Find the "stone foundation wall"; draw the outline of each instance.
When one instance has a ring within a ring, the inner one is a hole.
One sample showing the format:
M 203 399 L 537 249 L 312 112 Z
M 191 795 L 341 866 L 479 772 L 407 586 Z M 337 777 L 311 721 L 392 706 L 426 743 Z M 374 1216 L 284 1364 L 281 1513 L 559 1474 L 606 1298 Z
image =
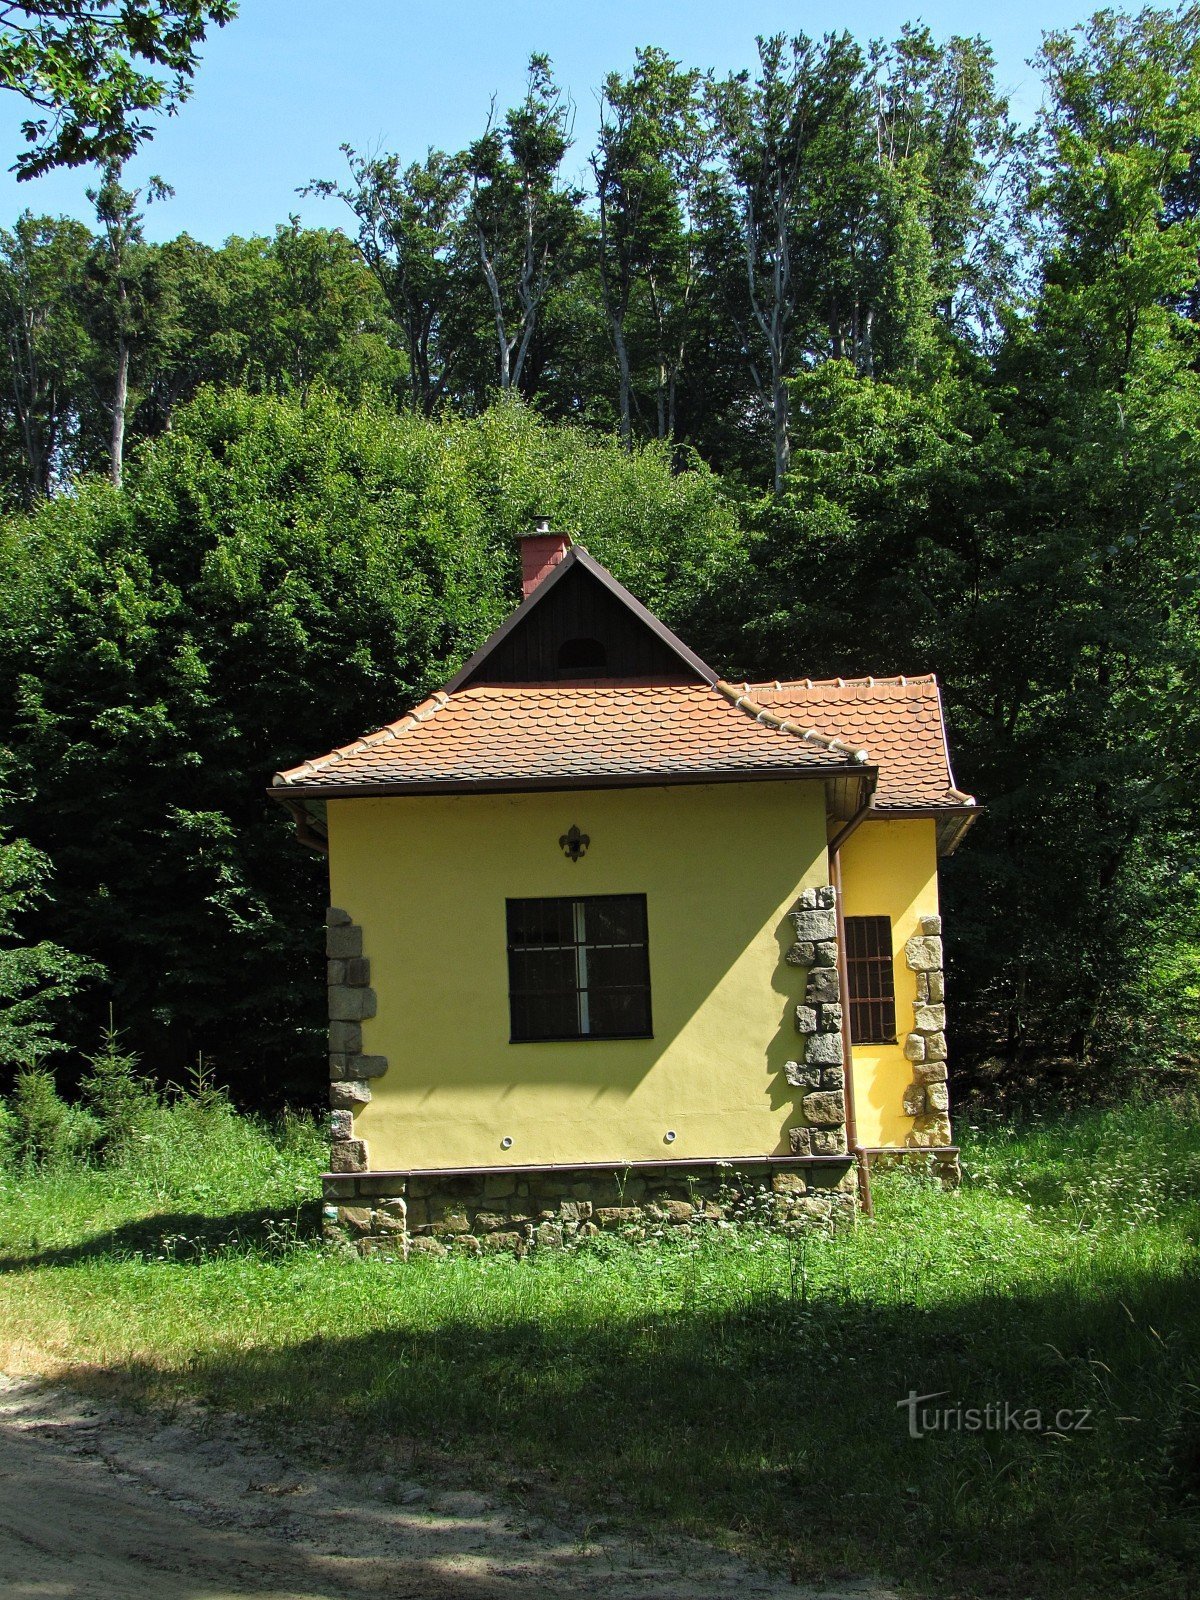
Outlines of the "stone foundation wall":
M 331 1173 L 324 1178 L 326 1235 L 368 1253 L 404 1259 L 413 1254 L 476 1253 L 554 1248 L 610 1231 L 643 1239 L 666 1228 L 687 1230 L 753 1220 L 791 1231 L 838 1227 L 854 1219 L 856 1202 L 854 1172 L 849 1161 L 751 1161 L 676 1167 L 512 1169 L 463 1174 Z
M 905 942 L 906 963 L 916 976 L 913 1028 L 905 1038 L 904 1051 L 913 1068 L 913 1082 L 904 1091 L 903 1110 L 915 1120 L 906 1141 L 912 1147 L 929 1148 L 952 1144 L 949 1104 L 944 974 L 941 916 L 930 915 L 920 918 L 921 933 Z
M 871 1175 L 898 1169 L 934 1179 L 947 1188 L 957 1188 L 962 1182 L 962 1172 L 958 1148 L 954 1146 L 937 1147 L 913 1147 L 871 1151 L 868 1156 Z

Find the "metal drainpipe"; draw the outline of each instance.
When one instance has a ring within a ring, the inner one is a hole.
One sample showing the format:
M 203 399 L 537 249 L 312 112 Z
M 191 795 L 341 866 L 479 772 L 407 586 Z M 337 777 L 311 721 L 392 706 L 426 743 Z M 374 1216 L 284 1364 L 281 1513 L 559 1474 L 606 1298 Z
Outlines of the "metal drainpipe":
M 865 816 L 870 807 L 869 800 L 847 827 L 835 839 L 829 849 L 830 875 L 835 894 L 835 917 L 839 954 L 838 959 L 839 987 L 842 1021 L 841 1032 L 844 1062 L 844 1087 L 847 1146 L 856 1161 L 860 1205 L 864 1215 L 871 1219 L 874 1214 L 867 1152 L 859 1141 L 856 1118 L 847 957 L 841 869 L 841 846 L 848 835 Z

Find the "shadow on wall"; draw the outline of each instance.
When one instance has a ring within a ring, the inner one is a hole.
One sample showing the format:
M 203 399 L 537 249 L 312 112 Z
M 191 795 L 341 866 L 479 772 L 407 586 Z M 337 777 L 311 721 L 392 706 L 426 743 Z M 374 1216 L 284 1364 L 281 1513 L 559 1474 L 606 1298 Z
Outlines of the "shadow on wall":
M 719 934 L 703 924 L 702 936 L 693 935 L 681 979 L 678 968 L 672 977 L 670 1011 L 660 1003 L 662 988 L 655 983 L 653 1037 L 648 1040 L 593 1040 L 567 1045 L 573 1053 L 570 1074 L 554 1061 L 555 1045 L 522 1044 L 519 1075 L 506 1060 L 495 1065 L 477 1056 L 447 1072 L 424 1091 L 423 1100 L 459 1086 L 473 1091 L 490 1082 L 501 1086 L 501 1099 L 528 1085 L 554 1086 L 568 1078 L 572 1084 L 592 1082 L 591 1104 L 601 1106 L 608 1097 L 625 1098 L 643 1081 L 709 1002 L 754 941 L 762 940 L 764 907 L 746 906 L 740 919 L 731 912 L 720 919 Z M 730 993 L 722 997 L 723 1015 L 729 1031 L 723 1054 L 741 1060 L 745 1093 L 782 1114 L 778 1142 L 766 1154 L 790 1155 L 789 1129 L 805 1123 L 799 1105 L 804 1092 L 787 1084 L 784 1066 L 802 1053 L 802 1042 L 795 1028 L 795 1008 L 804 998 L 806 969 L 786 964 L 785 954 L 795 944 L 795 930 L 786 912 L 772 930 L 773 947 L 761 956 L 761 988 L 748 990 L 744 999 Z M 768 988 L 783 1001 L 774 1025 L 763 1010 L 762 990 Z M 649 933 L 653 968 L 656 930 L 653 920 Z M 790 911 L 803 886 L 798 883 L 787 901 Z
M 726 814 L 717 811 L 705 831 L 692 840 L 706 870 L 696 873 L 691 858 L 678 861 L 678 878 L 657 884 L 648 900 L 653 1022 L 652 1040 L 509 1043 L 504 895 L 498 891 L 477 912 L 474 949 L 490 953 L 486 969 L 477 961 L 459 971 L 439 974 L 436 993 L 451 995 L 454 1017 L 471 1017 L 474 1030 L 487 1026 L 492 1036 L 481 1046 L 477 1032 L 462 1034 L 462 1048 L 445 1048 L 440 1052 L 395 1050 L 388 1069 L 388 1088 L 402 1082 L 418 1103 L 459 1090 L 511 1092 L 514 1086 L 589 1086 L 594 1104 L 610 1097 L 628 1097 L 690 1028 L 712 1031 L 698 1051 L 745 1061 L 748 1072 L 760 1074 L 751 1087 L 776 1109 L 789 1100 L 782 1067 L 798 1050 L 791 1009 L 804 995 L 803 973 L 782 960 L 795 935 L 786 917 L 772 923 L 780 904 L 790 910 L 806 880 L 826 881 L 802 860 L 774 863 L 748 879 L 729 843 Z M 433 978 L 422 970 L 403 933 L 386 927 L 367 933 L 365 952 L 372 960 L 382 1019 L 392 1007 L 401 1015 L 426 1014 Z M 624 892 L 637 885 L 634 871 L 600 883 L 572 880 L 569 886 L 584 893 Z M 641 828 L 642 842 L 655 839 L 658 871 L 677 854 L 665 822 L 661 831 Z M 405 948 L 405 959 L 390 975 L 384 961 L 389 948 Z M 782 998 L 782 1011 L 773 1011 L 763 997 L 773 992 Z M 731 976 L 756 945 L 748 967 Z M 366 1046 L 373 1049 L 381 1038 L 377 1028 Z

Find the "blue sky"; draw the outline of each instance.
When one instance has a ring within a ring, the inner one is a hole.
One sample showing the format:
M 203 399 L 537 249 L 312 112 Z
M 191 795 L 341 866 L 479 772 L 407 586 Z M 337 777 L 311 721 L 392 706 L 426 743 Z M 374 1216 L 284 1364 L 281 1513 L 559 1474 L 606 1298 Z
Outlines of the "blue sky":
M 581 169 L 596 118 L 596 89 L 607 71 L 629 69 L 637 45 L 658 44 L 687 64 L 727 71 L 753 64 L 755 34 L 847 28 L 861 39 L 895 35 L 904 20 L 920 16 L 938 36 L 982 33 L 994 44 L 1001 83 L 1024 119 L 1036 112 L 1040 88 L 1027 63 L 1046 29 L 1072 26 L 1092 9 L 1082 0 L 1017 0 L 990 8 L 957 0 L 917 8 L 875 0 L 799 5 L 770 0 L 612 0 L 584 7 L 573 0 L 333 0 L 243 0 L 239 19 L 210 39 L 192 98 L 128 170 L 127 182 L 158 173 L 177 190 L 174 199 L 153 207 L 146 220 L 149 237 L 163 239 L 184 231 L 215 245 L 232 233 L 268 233 L 294 211 L 310 224 L 339 225 L 349 216 L 338 203 L 299 199 L 296 189 L 315 176 L 342 176 L 341 142 L 418 157 L 430 145 L 457 149 L 479 131 L 493 93 L 504 108 L 519 96 L 529 52 L 545 50 L 576 104 L 577 145 L 567 160 Z M 87 172 L 57 173 L 21 185 L 6 171 L 0 178 L 0 224 L 8 225 L 22 209 L 89 217 Z M 16 154 L 23 107 L 14 95 L 0 95 L 0 155 Z

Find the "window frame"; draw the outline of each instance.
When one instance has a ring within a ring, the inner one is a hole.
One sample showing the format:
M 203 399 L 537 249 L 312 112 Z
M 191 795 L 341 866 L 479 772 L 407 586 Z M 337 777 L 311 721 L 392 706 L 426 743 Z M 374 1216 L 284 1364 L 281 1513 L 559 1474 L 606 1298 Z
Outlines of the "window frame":
M 647 896 L 643 893 L 551 896 L 509 896 L 505 900 L 510 1044 L 606 1042 L 614 1040 L 653 1039 L 652 993 L 649 949 Z M 515 983 L 514 956 L 529 950 L 574 951 L 576 983 L 571 988 L 541 990 L 519 989 Z M 528 1000 L 536 995 L 575 996 L 580 1031 L 531 1034 L 516 1032 L 514 1001 Z M 591 1023 L 591 996 L 632 991 L 644 994 L 645 1028 L 630 1032 L 583 1032 L 585 1022 Z M 518 907 L 569 906 L 571 941 L 522 946 L 514 942 L 514 910 Z M 616 940 L 588 939 L 586 908 L 589 904 L 630 902 L 640 914 L 640 937 Z M 623 948 L 640 952 L 642 979 L 636 983 L 596 985 L 589 980 L 588 951 Z
M 886 915 L 843 917 L 846 949 L 844 954 L 850 1014 L 848 1020 L 852 1045 L 896 1045 L 899 1041 L 897 1026 L 897 1006 L 892 919 Z M 872 985 L 871 976 L 887 976 L 882 984 Z M 860 1033 L 859 1018 L 867 1019 L 868 1027 Z M 861 947 L 856 951 L 852 929 L 861 936 L 857 941 Z M 891 1032 L 885 1031 L 890 1014 Z M 865 990 L 862 986 L 864 976 L 867 981 Z

